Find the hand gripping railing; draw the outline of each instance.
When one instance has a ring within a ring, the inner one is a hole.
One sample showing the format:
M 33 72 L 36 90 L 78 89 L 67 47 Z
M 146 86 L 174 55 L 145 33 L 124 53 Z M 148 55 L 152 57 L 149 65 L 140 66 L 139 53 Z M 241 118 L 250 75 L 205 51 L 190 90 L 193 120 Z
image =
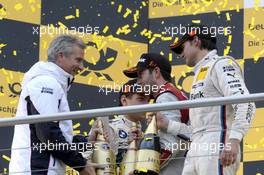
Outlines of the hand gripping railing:
M 40 115 L 22 116 L 11 118 L 4 118 L 0 119 L 0 126 L 11 126 L 21 124 L 27 124 L 43 122 L 63 120 L 67 120 L 83 118 L 88 118 L 104 116 L 113 115 L 117 115 L 124 114 L 141 112 L 160 111 L 187 108 L 192 108 L 212 106 L 243 103 L 257 101 L 264 101 L 264 93 L 255 93 L 257 94 L 243 95 L 237 95 L 225 97 L 209 98 L 173 102 L 154 104 L 139 105 L 129 106 L 117 107 L 101 108 L 88 110 L 68 112 L 63 113 L 59 113 L 47 115 Z

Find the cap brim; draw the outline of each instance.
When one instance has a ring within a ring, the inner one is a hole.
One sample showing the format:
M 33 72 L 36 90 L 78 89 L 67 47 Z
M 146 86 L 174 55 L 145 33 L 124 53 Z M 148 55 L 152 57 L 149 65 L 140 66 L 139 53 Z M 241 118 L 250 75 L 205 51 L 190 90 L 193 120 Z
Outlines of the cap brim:
M 175 43 L 174 43 L 169 46 L 171 50 L 177 54 L 181 54 L 183 50 L 182 44 L 186 41 L 188 40 L 188 36 L 183 36 L 180 40 Z
M 135 65 L 135 67 L 132 67 L 128 69 L 124 70 L 123 71 L 123 72 L 127 77 L 132 78 L 137 78 L 138 76 L 138 69 Z

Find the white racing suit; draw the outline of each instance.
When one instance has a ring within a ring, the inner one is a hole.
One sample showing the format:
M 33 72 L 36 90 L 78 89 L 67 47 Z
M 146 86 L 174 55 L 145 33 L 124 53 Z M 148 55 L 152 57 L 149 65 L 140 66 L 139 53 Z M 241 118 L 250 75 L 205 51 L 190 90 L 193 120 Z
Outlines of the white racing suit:
M 167 131 L 174 134 L 193 132 L 191 147 L 187 155 L 184 166 L 183 175 L 203 175 L 207 174 L 218 175 L 235 175 L 236 172 L 239 166 L 240 158 L 240 153 L 239 153 L 235 163 L 227 167 L 222 167 L 219 157 L 224 144 L 228 150 L 228 145 L 227 141 L 230 139 L 236 139 L 241 140 L 248 130 L 255 111 L 255 103 L 244 103 L 242 104 L 238 104 L 197 108 L 190 108 L 190 117 L 191 127 L 190 127 L 178 122 L 170 122 Z M 195 75 L 190 96 L 191 100 L 205 98 L 229 96 L 242 95 L 249 94 L 244 82 L 242 72 L 236 61 L 230 57 L 219 57 L 215 49 L 206 55 L 194 68 Z

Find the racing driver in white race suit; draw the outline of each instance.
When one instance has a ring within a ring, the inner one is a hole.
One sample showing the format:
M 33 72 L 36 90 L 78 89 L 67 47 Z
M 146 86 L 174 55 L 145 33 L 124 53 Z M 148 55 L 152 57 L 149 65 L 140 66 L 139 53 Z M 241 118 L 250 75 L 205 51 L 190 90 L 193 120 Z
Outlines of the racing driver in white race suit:
M 255 103 L 244 103 L 239 104 L 193 108 L 190 109 L 190 122 L 191 126 L 188 126 L 183 123 L 172 121 L 160 116 L 158 119 L 158 127 L 165 130 L 169 133 L 176 134 L 183 133 L 192 133 L 192 142 L 184 164 L 183 175 L 235 175 L 239 167 L 240 159 L 240 142 L 248 130 L 255 112 Z M 192 100 L 196 99 L 242 95 L 249 94 L 247 87 L 245 85 L 242 72 L 237 62 L 231 56 L 218 56 L 216 48 L 216 37 L 212 37 L 210 33 L 204 34 L 205 26 L 188 26 L 193 28 L 187 33 L 177 42 L 170 46 L 171 50 L 180 55 L 185 59 L 188 66 L 194 67 L 194 71 L 195 75 L 191 89 L 190 98 Z

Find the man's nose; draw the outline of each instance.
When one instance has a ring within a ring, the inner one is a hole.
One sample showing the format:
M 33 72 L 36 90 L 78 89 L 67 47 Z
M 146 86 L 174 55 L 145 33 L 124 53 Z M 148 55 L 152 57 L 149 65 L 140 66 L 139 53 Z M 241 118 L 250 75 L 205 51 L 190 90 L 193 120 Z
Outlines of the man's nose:
M 84 68 L 84 66 L 82 62 L 79 66 L 79 70 L 82 71 Z

